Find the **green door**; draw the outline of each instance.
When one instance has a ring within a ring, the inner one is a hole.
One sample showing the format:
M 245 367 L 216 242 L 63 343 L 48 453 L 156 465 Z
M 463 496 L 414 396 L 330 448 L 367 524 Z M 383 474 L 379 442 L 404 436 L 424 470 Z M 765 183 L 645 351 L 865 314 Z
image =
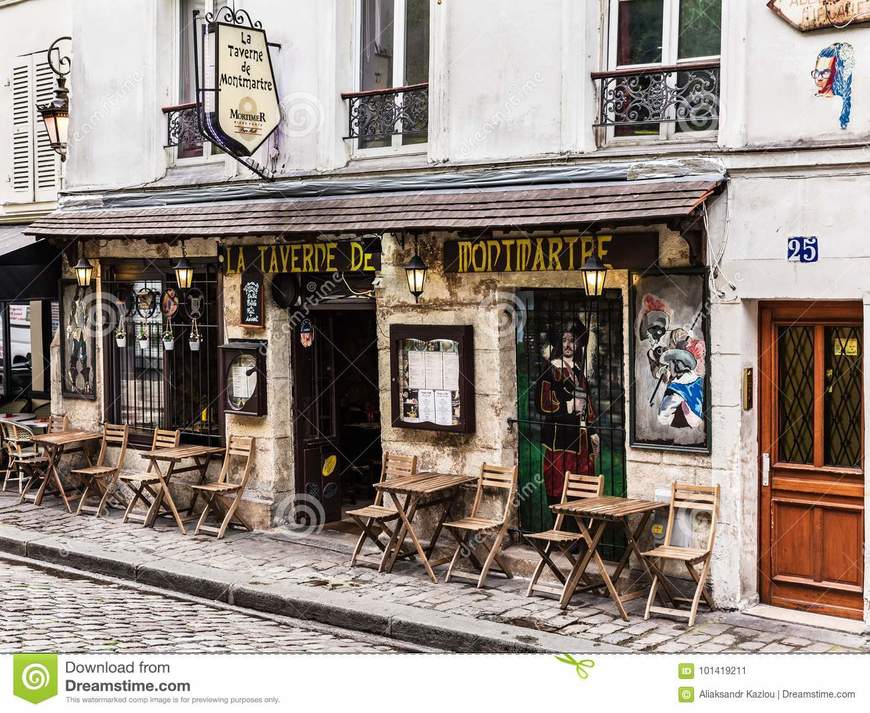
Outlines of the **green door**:
M 605 494 L 625 497 L 625 416 L 623 311 L 620 290 L 607 291 L 601 298 L 588 298 L 582 290 L 524 290 L 517 293 L 524 310 L 516 322 L 516 338 L 520 487 L 520 527 L 525 533 L 551 529 L 554 520 L 548 506 L 559 499 L 564 471 L 605 475 Z M 611 540 L 603 551 L 612 558 L 621 554 L 622 543 Z

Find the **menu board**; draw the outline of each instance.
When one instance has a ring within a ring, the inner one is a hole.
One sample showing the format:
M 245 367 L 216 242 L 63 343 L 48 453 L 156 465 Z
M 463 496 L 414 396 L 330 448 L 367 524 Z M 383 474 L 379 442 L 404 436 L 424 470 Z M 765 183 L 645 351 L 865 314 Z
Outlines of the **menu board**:
M 460 341 L 448 339 L 433 339 L 429 340 L 409 338 L 400 341 L 401 421 L 405 423 L 422 424 L 428 423 L 448 427 L 459 425 L 461 416 L 460 379 Z

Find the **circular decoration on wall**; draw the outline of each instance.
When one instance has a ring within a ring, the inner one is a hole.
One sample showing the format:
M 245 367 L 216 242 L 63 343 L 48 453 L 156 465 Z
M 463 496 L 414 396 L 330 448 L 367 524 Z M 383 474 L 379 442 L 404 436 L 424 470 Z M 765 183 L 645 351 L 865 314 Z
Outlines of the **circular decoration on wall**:
M 280 307 L 285 309 L 293 307 L 297 302 L 299 295 L 299 281 L 295 275 L 287 273 L 282 273 L 274 276 L 272 280 L 271 291 L 274 302 Z
M 154 315 L 158 306 L 158 295 L 156 291 L 147 288 L 143 288 L 135 294 L 135 308 L 140 317 L 147 319 Z
M 170 287 L 165 289 L 161 297 L 160 304 L 160 308 L 163 315 L 170 321 L 179 309 L 179 298 L 174 288 Z
M 336 498 L 338 495 L 338 486 L 335 482 L 331 481 L 324 486 L 323 491 L 323 500 L 327 501 Z
M 187 316 L 191 320 L 200 320 L 203 316 L 203 311 L 205 304 L 205 296 L 202 290 L 196 287 L 192 287 L 186 291 L 184 302 L 184 310 Z

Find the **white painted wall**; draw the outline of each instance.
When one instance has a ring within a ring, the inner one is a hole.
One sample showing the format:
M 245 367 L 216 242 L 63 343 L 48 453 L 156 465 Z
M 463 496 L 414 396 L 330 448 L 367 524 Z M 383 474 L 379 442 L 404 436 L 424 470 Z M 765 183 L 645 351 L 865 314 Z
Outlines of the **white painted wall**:
M 26 214 L 33 211 L 44 212 L 52 208 L 53 201 L 40 205 L 22 204 L 11 190 L 12 132 L 12 117 L 10 109 L 12 105 L 11 71 L 24 55 L 39 53 L 38 60 L 44 61 L 45 51 L 54 40 L 61 36 L 70 35 L 72 27 L 72 0 L 16 0 L 12 2 L 0 0 L 0 107 L 5 108 L 0 113 L 0 218 Z

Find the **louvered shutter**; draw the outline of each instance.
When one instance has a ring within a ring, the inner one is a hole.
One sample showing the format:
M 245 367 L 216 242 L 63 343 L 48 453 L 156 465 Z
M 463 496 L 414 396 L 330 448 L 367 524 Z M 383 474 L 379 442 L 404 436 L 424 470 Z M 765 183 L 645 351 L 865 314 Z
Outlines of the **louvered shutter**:
M 31 63 L 14 66 L 12 71 L 12 149 L 11 186 L 16 199 L 25 202 L 32 202 L 34 198 L 34 181 L 33 120 L 35 112 L 31 78 Z
M 34 111 L 35 156 L 34 171 L 35 201 L 50 201 L 55 200 L 57 191 L 57 168 L 58 156 L 51 147 L 48 135 L 38 111 Z M 55 82 L 54 75 L 47 62 L 37 62 L 34 67 L 35 105 L 41 105 L 50 103 L 54 97 Z

